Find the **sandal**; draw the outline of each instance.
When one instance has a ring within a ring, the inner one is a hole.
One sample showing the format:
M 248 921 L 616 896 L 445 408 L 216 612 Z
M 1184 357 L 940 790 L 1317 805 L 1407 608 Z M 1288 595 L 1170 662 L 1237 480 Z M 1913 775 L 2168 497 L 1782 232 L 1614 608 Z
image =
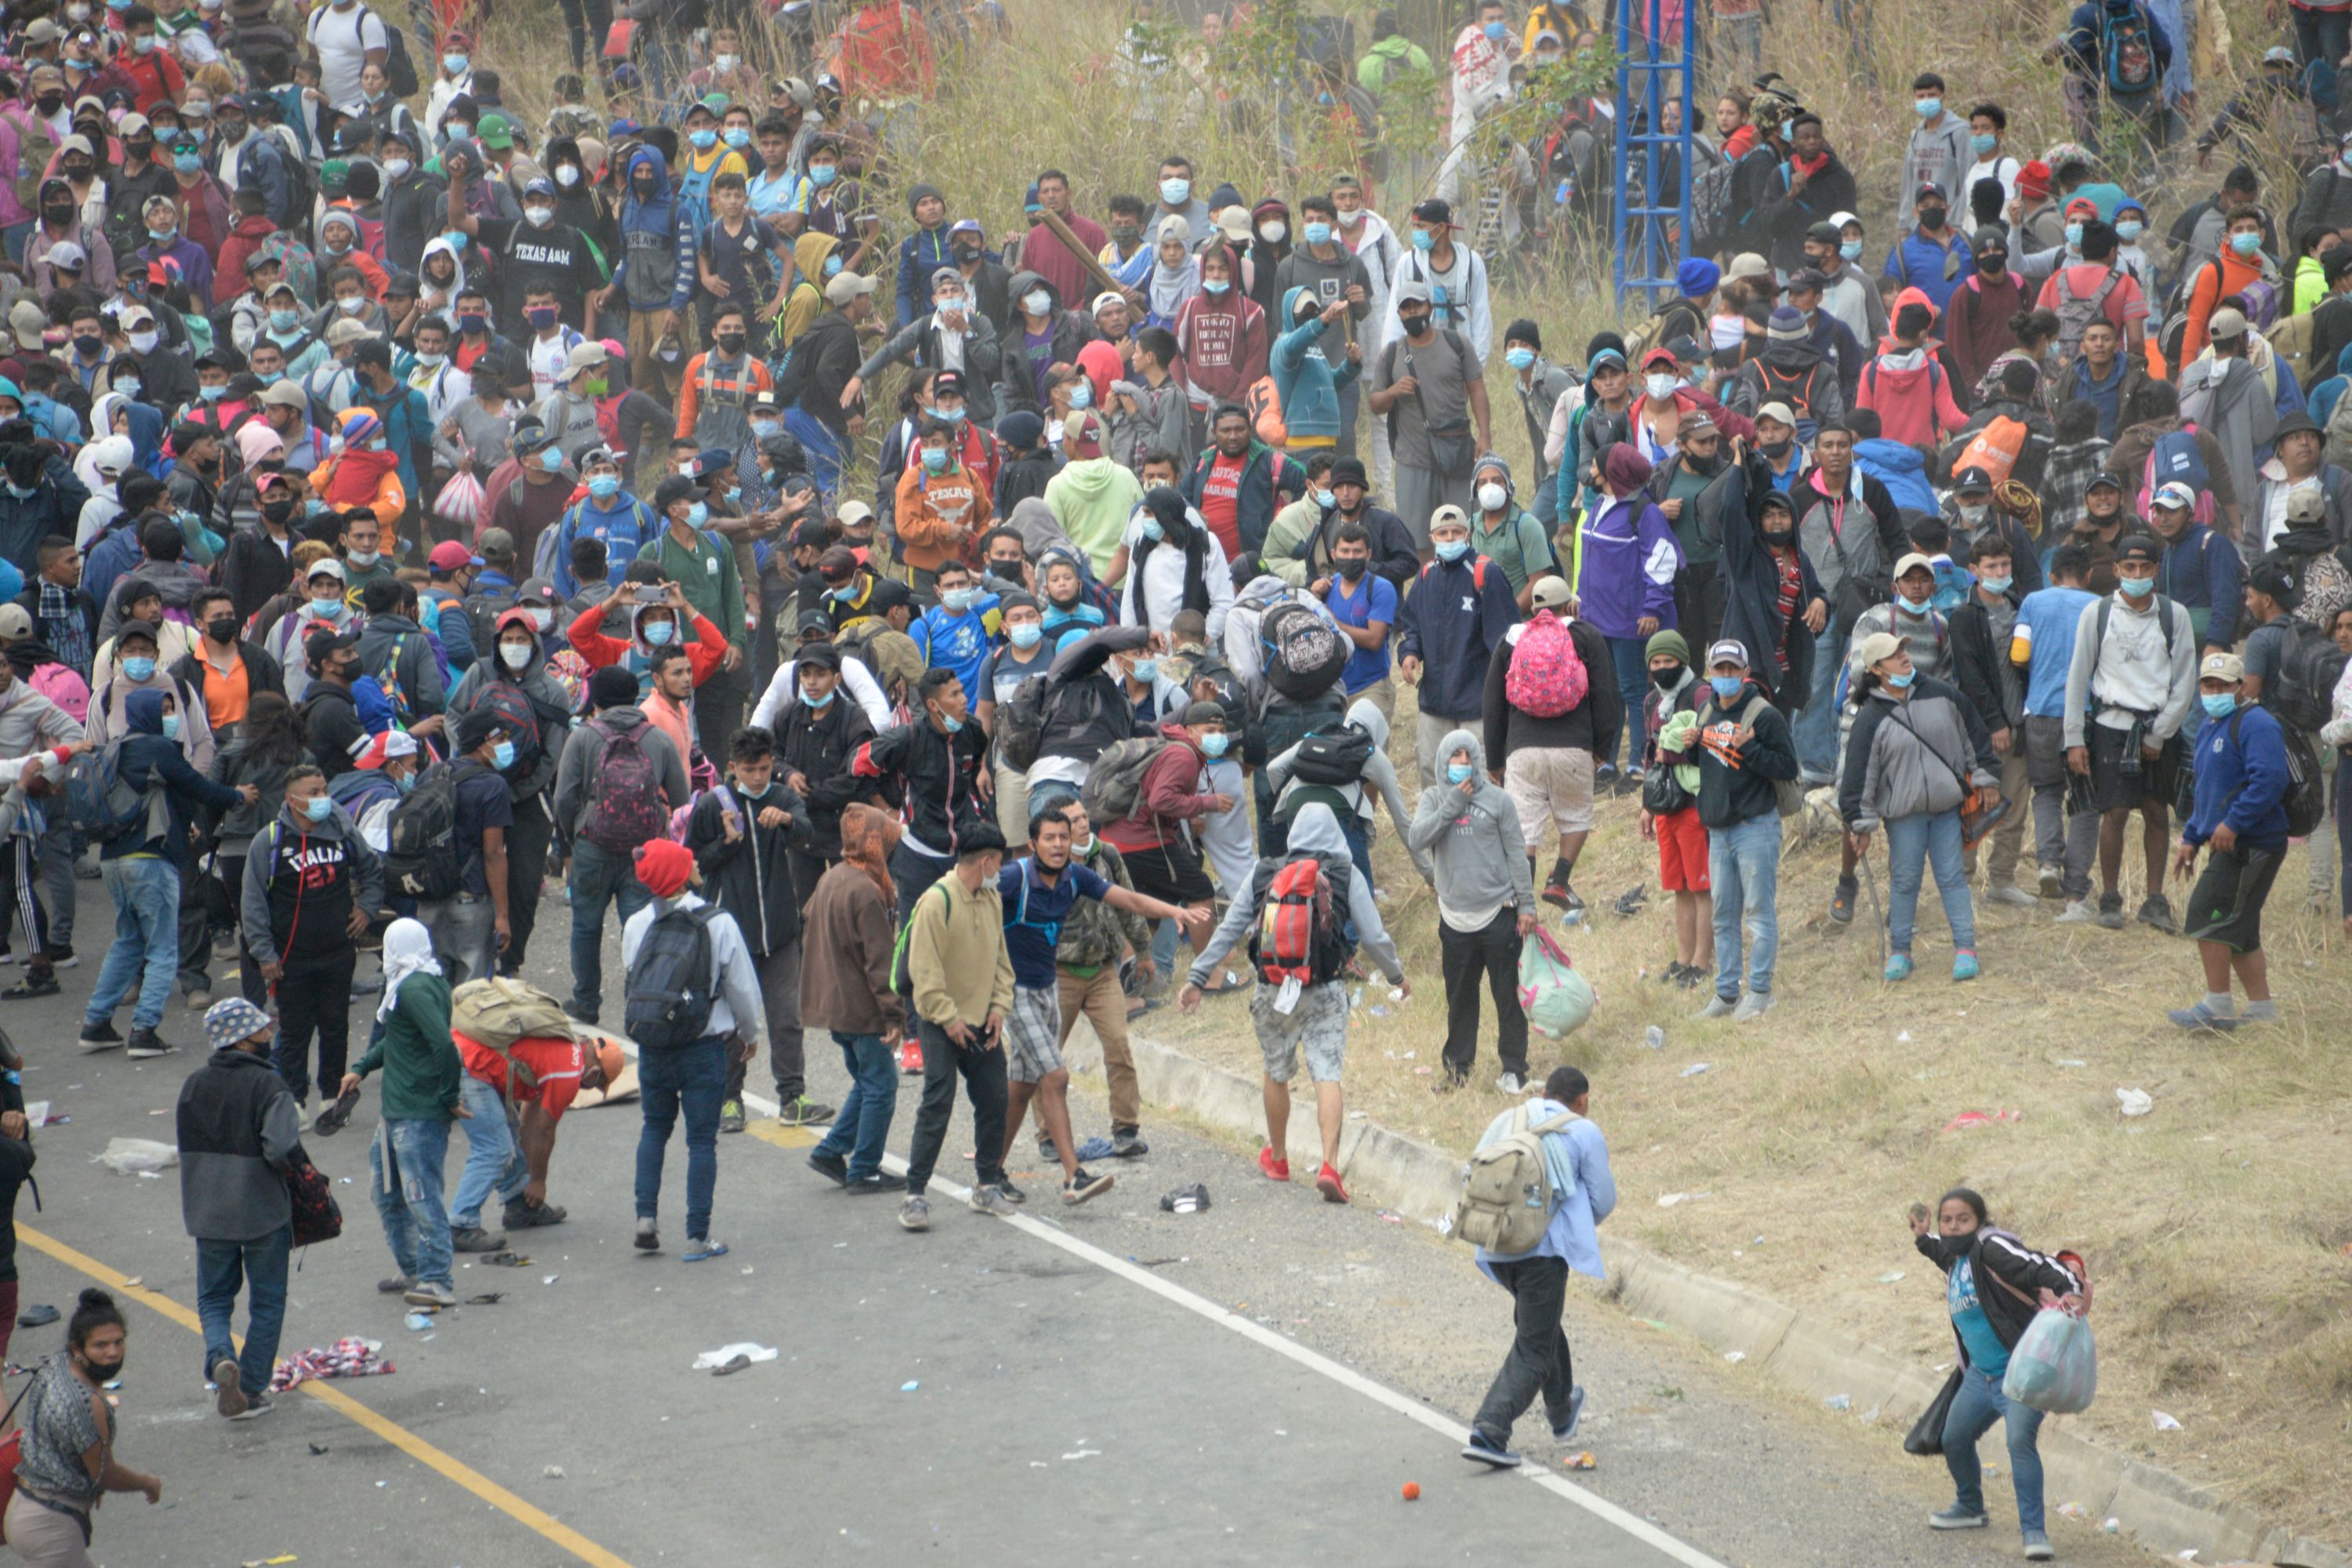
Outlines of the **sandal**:
M 17 984 L 0 992 L 0 1000 L 25 1000 L 58 994 L 62 989 L 52 973 L 46 972 L 32 972 Z

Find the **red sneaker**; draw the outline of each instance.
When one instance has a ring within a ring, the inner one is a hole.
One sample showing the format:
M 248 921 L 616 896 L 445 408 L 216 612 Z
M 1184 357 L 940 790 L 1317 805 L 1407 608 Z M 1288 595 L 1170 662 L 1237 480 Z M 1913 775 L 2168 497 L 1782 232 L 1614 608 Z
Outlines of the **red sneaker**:
M 1268 1179 L 1278 1182 L 1287 1182 L 1291 1179 L 1287 1160 L 1278 1161 L 1273 1158 L 1270 1147 L 1261 1147 L 1257 1163 L 1262 1172 Z
M 898 1058 L 899 1069 L 903 1075 L 921 1075 L 925 1069 L 921 1047 L 917 1041 L 909 1039 L 903 1042 L 899 1049 Z
M 1326 1163 L 1321 1166 L 1315 1184 L 1318 1190 L 1328 1203 L 1345 1204 L 1350 1201 L 1339 1173 L 1333 1166 Z

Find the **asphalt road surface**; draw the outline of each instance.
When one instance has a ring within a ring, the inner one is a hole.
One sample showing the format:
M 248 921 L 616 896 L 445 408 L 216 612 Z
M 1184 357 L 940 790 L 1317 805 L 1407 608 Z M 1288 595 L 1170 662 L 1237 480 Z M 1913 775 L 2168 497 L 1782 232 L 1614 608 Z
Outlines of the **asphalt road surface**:
M 724 1259 L 682 1264 L 683 1142 L 670 1146 L 661 1255 L 631 1248 L 635 1106 L 580 1110 L 563 1121 L 551 1189 L 571 1221 L 514 1237 L 528 1268 L 459 1264 L 458 1296 L 503 1295 L 408 1330 L 404 1305 L 373 1288 L 393 1268 L 365 1190 L 373 1086 L 347 1131 L 308 1143 L 345 1210 L 344 1236 L 299 1258 L 282 1353 L 353 1335 L 381 1342 L 394 1374 L 309 1385 L 260 1422 L 222 1423 L 205 1391 L 176 1170 L 145 1180 L 93 1163 L 111 1136 L 171 1139 L 170 1108 L 202 1049 L 196 1017 L 175 999 L 162 1033 L 181 1050 L 152 1062 L 78 1051 L 74 1034 L 112 921 L 99 884 L 82 881 L 81 957 L 60 997 L 0 1005 L 0 1020 L 26 1058 L 26 1093 L 70 1121 L 38 1132 L 42 1209 L 19 1202 L 20 1300 L 69 1308 L 82 1286 L 134 1280 L 120 1455 L 165 1479 L 163 1505 L 117 1496 L 99 1514 L 93 1552 L 107 1564 L 644 1565 L 671 1561 L 1013 1564 L 1061 1562 L 1430 1563 L 1538 1556 L 1611 1568 L 1732 1565 L 1969 1568 L 2019 1559 L 2007 1475 L 1990 1479 L 1992 1529 L 1954 1537 L 1924 1527 L 1950 1494 L 1940 1463 L 1903 1458 L 1899 1433 L 1822 1411 L 1696 1345 L 1636 1323 L 1593 1289 L 1572 1291 L 1568 1330 L 1590 1399 L 1578 1441 L 1598 1468 L 1570 1476 L 1538 1411 L 1519 1424 L 1526 1470 L 1496 1475 L 1456 1457 L 1467 1421 L 1509 1342 L 1509 1300 L 1427 1229 L 1263 1181 L 1243 1146 L 1158 1116 L 1146 1158 L 1115 1163 L 1117 1188 L 1072 1210 L 1023 1144 L 1026 1213 L 1006 1223 L 962 1207 L 969 1121 L 950 1131 L 928 1235 L 901 1233 L 890 1197 L 850 1197 L 804 1168 L 812 1134 L 763 1121 L 721 1143 L 715 1229 L 733 1248 Z M 2149 1562 L 2130 1545 L 2054 1514 L 2061 1559 L 2099 1564 Z M 562 994 L 568 910 L 549 899 L 525 974 Z M 725 1379 L 690 1370 L 698 1353 L 744 1341 L 781 1353 Z M 826 1037 L 812 1036 L 812 1092 L 836 1103 L 847 1081 Z M 62 1325 L 16 1331 L 9 1360 L 27 1365 L 62 1343 Z M 1213 1197 L 1206 1214 L 1162 1214 L 1160 1194 L 1198 1180 Z M 1101 1103 L 1083 1081 L 1075 1115 L 1082 1136 L 1108 1131 Z M 904 1152 L 916 1098 L 905 1083 L 891 1142 Z M 375 999 L 354 1005 L 354 1057 Z M 607 932 L 607 979 L 618 975 L 616 928 Z

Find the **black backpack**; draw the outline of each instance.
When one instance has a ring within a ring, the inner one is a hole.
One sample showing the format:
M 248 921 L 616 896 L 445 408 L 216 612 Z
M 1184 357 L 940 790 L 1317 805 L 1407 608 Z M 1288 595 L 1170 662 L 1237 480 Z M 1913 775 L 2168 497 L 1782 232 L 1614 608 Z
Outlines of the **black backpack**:
M 2332 693 L 2347 665 L 2347 655 L 2316 627 L 2296 620 L 2287 626 L 2274 673 L 2264 684 L 2260 701 L 2290 731 L 2315 735 L 2331 718 Z
M 1002 707 L 997 742 L 1002 757 L 1011 767 L 1025 771 L 1035 764 L 1041 752 L 1046 714 L 1047 676 L 1032 675 L 1020 681 L 1010 701 Z
M 404 29 L 388 18 L 379 18 L 383 20 L 387 42 L 384 68 L 388 78 L 390 92 L 396 98 L 405 100 L 415 97 L 420 89 L 419 77 L 409 51 Z
M 624 1029 L 642 1048 L 681 1048 L 706 1036 L 717 994 L 708 923 L 719 912 L 714 906 L 704 905 L 692 909 L 674 909 L 656 919 L 647 928 L 627 972 Z
M 1372 757 L 1373 744 L 1370 731 L 1354 723 L 1344 723 L 1334 729 L 1318 729 L 1298 742 L 1291 771 L 1293 777 L 1303 784 L 1345 788 L 1360 783 L 1363 770 Z
M 388 822 L 384 873 L 388 890 L 425 901 L 444 900 L 456 895 L 463 886 L 464 864 L 457 845 L 456 793 L 465 770 L 481 766 L 467 758 L 428 768 L 410 793 L 393 810 Z

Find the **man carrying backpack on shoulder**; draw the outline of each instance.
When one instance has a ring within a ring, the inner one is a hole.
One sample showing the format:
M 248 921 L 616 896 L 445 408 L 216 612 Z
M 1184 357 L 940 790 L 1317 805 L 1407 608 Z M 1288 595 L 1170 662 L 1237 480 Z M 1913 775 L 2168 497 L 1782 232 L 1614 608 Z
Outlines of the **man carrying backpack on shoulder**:
M 427 769 L 391 818 L 385 868 L 388 889 L 418 898 L 417 920 L 432 935 L 435 954 L 455 984 L 489 976 L 511 937 L 509 879 L 507 838 L 514 821 L 513 803 L 501 772 L 517 762 L 517 747 L 499 712 L 485 707 L 467 713 L 457 725 L 453 759 Z
M 1290 1180 L 1286 1148 L 1292 1080 L 1302 1047 L 1316 1090 L 1322 1159 L 1315 1184 L 1327 1202 L 1347 1203 L 1348 1195 L 1336 1164 L 1344 1110 L 1340 1084 L 1349 1010 L 1344 973 L 1352 955 L 1344 927 L 1352 921 L 1357 939 L 1403 997 L 1412 991 L 1391 940 L 1386 931 L 1368 879 L 1355 875 L 1345 839 L 1328 807 L 1318 802 L 1301 809 L 1291 825 L 1286 858 L 1261 859 L 1246 893 L 1237 889 L 1225 917 L 1192 964 L 1177 1001 L 1185 1013 L 1198 1011 L 1206 982 L 1224 956 L 1245 940 L 1258 981 L 1250 1008 L 1265 1066 L 1263 1093 L 1269 1141 L 1257 1158 L 1260 1169 L 1270 1181 Z
M 638 679 L 625 666 L 609 664 L 590 679 L 591 718 L 572 732 L 559 764 L 555 795 L 555 821 L 564 825 L 571 855 L 566 879 L 570 896 L 572 994 L 565 1011 L 582 1023 L 597 1024 L 602 1002 L 602 945 L 607 905 L 614 905 L 624 922 L 645 906 L 647 896 L 635 873 L 632 857 L 637 847 L 666 833 L 670 813 L 690 798 L 685 761 L 668 735 L 649 721 L 638 705 Z
M 1614 672 L 1611 656 L 1600 634 L 1567 614 L 1572 595 L 1565 580 L 1549 575 L 1533 584 L 1534 619 L 1511 627 L 1489 661 L 1485 685 L 1483 727 L 1486 757 L 1503 759 L 1501 782 L 1517 811 L 1531 866 L 1540 851 L 1548 824 L 1558 833 L 1558 856 L 1540 895 L 1543 900 L 1571 913 L 1585 907 L 1570 884 L 1576 860 L 1593 826 L 1593 782 L 1597 758 L 1612 756 L 1626 716 L 1613 679 L 1591 679 L 1591 671 Z
M 1549 1075 L 1538 1098 L 1500 1113 L 1481 1136 L 1473 1161 L 1508 1139 L 1532 1141 L 1539 1153 L 1546 1213 L 1533 1244 L 1510 1252 L 1498 1249 L 1524 1239 L 1505 1226 L 1461 1226 L 1458 1234 L 1496 1229 L 1492 1241 L 1476 1237 L 1476 1266 L 1515 1299 L 1515 1342 L 1479 1407 L 1462 1457 L 1499 1468 L 1517 1468 L 1521 1457 L 1509 1447 L 1511 1427 L 1539 1394 L 1556 1443 L 1574 1439 L 1586 1395 L 1573 1379 L 1571 1355 L 1561 1325 L 1570 1271 L 1606 1278 L 1596 1229 L 1612 1213 L 1618 1200 L 1605 1139 L 1589 1117 L 1590 1079 L 1576 1066 L 1560 1066 Z M 1521 1149 L 1517 1165 L 1530 1163 Z
M 737 921 L 689 890 L 703 879 L 691 850 L 665 837 L 640 845 L 633 858 L 637 876 L 653 900 L 628 918 L 623 931 L 623 958 L 627 976 L 625 1029 L 640 1046 L 639 1070 L 644 1119 L 636 1154 L 635 1247 L 643 1251 L 658 1251 L 657 1205 L 666 1146 L 682 1110 L 686 1121 L 688 1245 L 681 1259 L 690 1264 L 726 1255 L 729 1247 L 710 1235 L 719 1121 L 726 1089 L 728 1037 L 750 1039 L 768 1032 L 759 978 Z

